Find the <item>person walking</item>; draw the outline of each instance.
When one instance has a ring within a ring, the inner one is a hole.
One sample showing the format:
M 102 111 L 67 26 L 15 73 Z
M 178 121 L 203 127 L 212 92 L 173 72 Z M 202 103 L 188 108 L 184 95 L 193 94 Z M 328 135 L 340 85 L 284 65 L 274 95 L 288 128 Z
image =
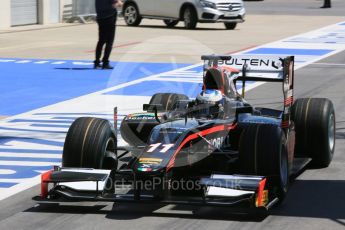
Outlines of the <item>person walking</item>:
M 121 7 L 123 4 L 122 0 L 95 0 L 95 6 L 97 15 L 98 33 L 98 40 L 96 48 L 94 65 L 94 69 L 114 69 L 109 63 L 109 59 L 112 49 L 114 41 L 115 35 L 116 24 L 117 16 L 117 7 Z M 102 55 L 102 51 L 105 44 L 104 54 L 102 60 L 102 66 L 100 60 Z
M 331 0 L 324 0 L 324 5 L 320 8 L 331 8 Z

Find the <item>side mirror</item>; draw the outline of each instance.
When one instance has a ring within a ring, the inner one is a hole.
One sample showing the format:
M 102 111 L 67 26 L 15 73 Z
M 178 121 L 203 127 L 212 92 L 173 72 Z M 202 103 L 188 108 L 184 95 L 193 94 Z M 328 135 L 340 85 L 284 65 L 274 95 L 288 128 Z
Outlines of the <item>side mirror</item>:
M 162 111 L 164 110 L 162 104 L 143 104 L 143 110 L 149 112 L 153 112 Z

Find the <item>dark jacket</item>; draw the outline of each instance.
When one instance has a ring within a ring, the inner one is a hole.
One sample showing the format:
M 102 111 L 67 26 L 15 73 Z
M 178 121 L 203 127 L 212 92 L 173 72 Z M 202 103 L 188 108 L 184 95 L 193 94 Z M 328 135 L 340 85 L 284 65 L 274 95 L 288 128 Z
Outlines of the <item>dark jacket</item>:
M 108 18 L 114 16 L 116 16 L 117 12 L 116 8 L 113 7 L 113 4 L 116 3 L 117 0 L 95 0 L 95 6 L 97 15 L 97 19 L 103 19 Z

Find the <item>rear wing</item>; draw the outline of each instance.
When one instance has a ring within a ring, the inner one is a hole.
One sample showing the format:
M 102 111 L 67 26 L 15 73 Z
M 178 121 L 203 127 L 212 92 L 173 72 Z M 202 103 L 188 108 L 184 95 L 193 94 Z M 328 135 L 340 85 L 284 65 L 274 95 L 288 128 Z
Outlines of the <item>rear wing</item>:
M 289 127 L 290 123 L 290 111 L 293 103 L 294 69 L 294 56 L 272 56 L 250 55 L 204 55 L 200 58 L 204 61 L 204 70 L 213 67 L 230 67 L 239 71 L 239 75 L 235 81 L 242 81 L 242 95 L 244 98 L 245 86 L 245 82 L 248 81 L 275 82 L 282 82 L 282 88 L 284 96 L 284 107 L 282 123 L 282 127 L 285 128 Z
M 264 81 L 283 82 L 285 75 L 289 74 L 292 77 L 294 69 L 290 69 L 289 66 L 292 61 L 292 65 L 294 61 L 294 56 L 281 57 L 279 56 L 263 56 L 255 55 L 257 56 L 245 55 L 235 55 L 231 56 L 227 55 L 203 55 L 202 59 L 204 62 L 204 70 L 210 67 L 225 66 L 230 67 L 236 69 L 240 71 L 239 76 L 240 74 L 239 80 L 252 81 Z

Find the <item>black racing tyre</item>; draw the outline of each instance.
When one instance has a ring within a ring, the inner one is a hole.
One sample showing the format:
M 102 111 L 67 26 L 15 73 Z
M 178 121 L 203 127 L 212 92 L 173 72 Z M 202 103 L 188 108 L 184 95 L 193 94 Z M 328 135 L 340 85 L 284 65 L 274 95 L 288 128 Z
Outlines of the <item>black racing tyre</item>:
M 62 166 L 65 167 L 89 168 L 100 169 L 111 169 L 116 168 L 118 163 L 115 151 L 117 144 L 113 128 L 109 121 L 100 118 L 82 117 L 75 120 L 70 127 L 67 133 L 64 145 L 62 159 Z
M 183 12 L 183 18 L 185 26 L 188 29 L 195 29 L 197 24 L 198 19 L 197 17 L 197 13 L 193 7 L 189 6 L 186 6 Z
M 167 93 L 157 93 L 152 96 L 149 104 L 161 104 L 163 108 L 160 112 L 169 111 L 170 111 L 175 108 L 173 107 L 175 106 L 177 101 L 182 100 L 187 100 L 189 99 L 188 96 L 184 95 L 185 94 Z
M 268 180 L 268 186 L 270 190 L 274 192 L 281 202 L 284 198 L 288 189 L 289 183 L 289 168 L 288 157 L 285 134 L 280 127 L 270 124 L 247 124 L 244 128 L 240 137 L 239 146 L 239 170 L 241 174 L 248 175 L 252 175 L 269 176 L 271 180 Z
M 123 15 L 125 22 L 128 26 L 138 26 L 141 22 L 142 18 L 137 7 L 134 3 L 127 3 L 123 8 Z
M 162 21 L 166 24 L 166 26 L 169 28 L 171 28 L 176 26 L 179 22 L 179 20 L 167 19 Z
M 226 28 L 226 29 L 230 30 L 234 30 L 236 28 L 237 24 L 238 23 L 224 23 L 224 24 Z
M 308 157 L 312 158 L 311 166 L 318 167 L 327 167 L 332 160 L 335 148 L 335 114 L 333 104 L 329 99 L 323 98 L 300 98 L 295 101 L 292 108 L 292 120 L 294 121 L 296 134 L 295 157 Z

